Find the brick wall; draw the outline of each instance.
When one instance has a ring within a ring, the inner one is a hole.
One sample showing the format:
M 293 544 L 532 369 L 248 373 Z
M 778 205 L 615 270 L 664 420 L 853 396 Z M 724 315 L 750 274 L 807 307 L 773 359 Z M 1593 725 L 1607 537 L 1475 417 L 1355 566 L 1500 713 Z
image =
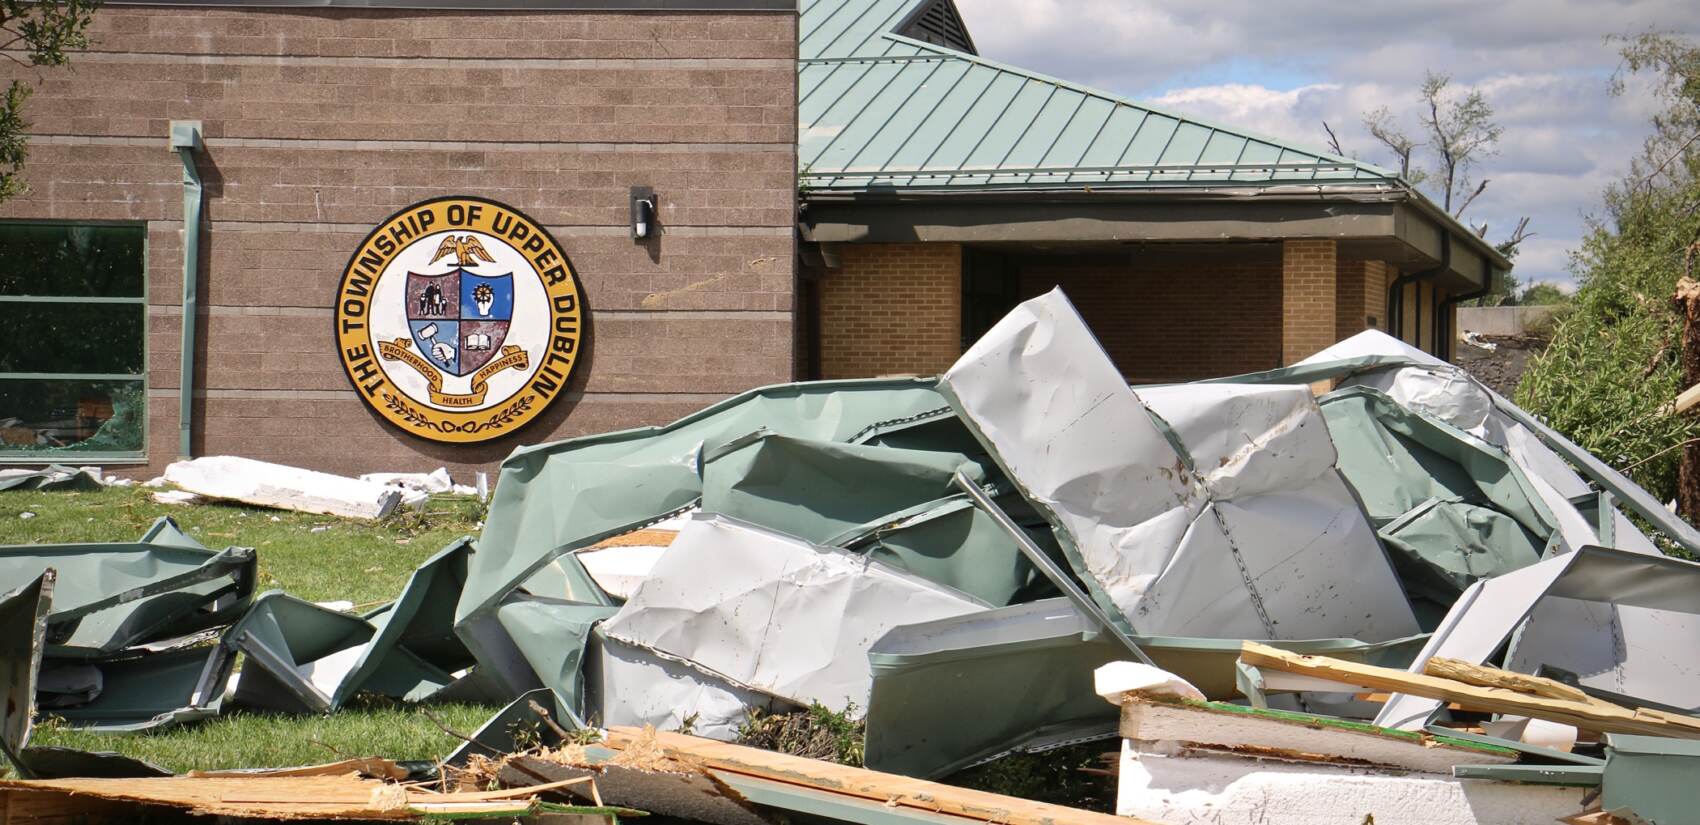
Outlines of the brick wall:
M 1367 329 L 1386 329 L 1386 309 L 1389 266 L 1384 261 L 1348 258 L 1341 257 L 1337 262 L 1336 304 L 1336 336 L 1342 339 Z
M 3 69 L 37 88 L 26 109 L 32 132 L 27 195 L 0 205 L 0 218 L 133 221 L 147 225 L 149 428 L 149 474 L 177 456 L 182 193 L 180 162 L 166 147 L 169 120 L 202 120 L 207 149 L 199 164 L 207 192 L 201 279 L 196 453 L 240 454 L 339 472 L 484 467 L 524 443 L 666 421 L 745 388 L 792 378 L 796 16 L 791 13 L 614 13 L 312 9 L 158 8 L 108 5 L 95 14 L 94 45 L 67 70 Z M 331 300 L 344 263 L 367 231 L 407 204 L 452 193 L 494 198 L 524 211 L 548 228 L 572 260 L 589 308 L 589 341 L 568 394 L 517 436 L 474 447 L 441 445 L 409 437 L 367 411 L 343 376 L 331 336 Z M 645 245 L 628 238 L 629 189 L 651 185 L 659 193 L 661 235 Z
M 1021 290 L 1024 300 L 1061 286 L 1125 376 L 1135 383 L 1180 381 L 1258 371 L 1280 365 L 1280 262 L 1272 255 L 1266 260 L 1244 260 L 1227 263 L 1174 263 L 1106 262 L 1034 259 L 1020 265 Z
M 1273 251 L 1267 257 L 1245 256 L 1228 263 L 1146 262 L 1085 257 L 1046 257 L 1012 261 L 1018 283 L 1016 300 L 1025 300 L 1061 285 L 1126 376 L 1137 381 L 1173 381 L 1253 371 L 1277 366 L 1280 358 L 1280 259 Z M 961 354 L 961 248 L 951 244 L 853 245 L 841 246 L 842 269 L 830 271 L 821 282 L 821 365 L 824 378 L 866 377 L 894 373 L 936 374 L 949 366 Z
M 1334 343 L 1339 330 L 1337 321 L 1340 296 L 1338 288 L 1336 246 L 1332 240 L 1289 240 L 1282 243 L 1281 356 L 1283 365 L 1296 362 Z
M 820 363 L 822 379 L 849 378 L 896 374 L 935 374 L 949 367 L 961 353 L 961 246 L 954 244 L 851 244 L 840 247 L 841 268 L 829 271 L 820 282 Z

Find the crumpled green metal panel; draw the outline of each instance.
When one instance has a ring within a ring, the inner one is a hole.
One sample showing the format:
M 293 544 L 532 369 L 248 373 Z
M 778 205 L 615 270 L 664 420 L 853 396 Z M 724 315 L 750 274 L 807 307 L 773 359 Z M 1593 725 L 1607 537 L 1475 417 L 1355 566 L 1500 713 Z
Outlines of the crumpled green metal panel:
M 1129 658 L 1125 648 L 1065 599 L 1056 598 L 896 628 L 877 641 L 868 656 L 874 679 L 867 715 L 866 763 L 869 768 L 920 777 L 937 777 L 1012 752 L 1114 734 L 1119 711 L 1096 694 L 1093 673 L 1100 665 Z M 1236 669 L 1241 640 L 1138 635 L 1134 641 L 1160 667 L 1185 678 L 1214 700 L 1237 699 Z M 1393 667 L 1406 666 L 1428 637 L 1418 636 L 1376 643 L 1339 639 L 1263 641 L 1283 649 Z
M 1356 491 L 1393 555 L 1408 594 L 1428 600 L 1443 609 L 1474 581 L 1518 569 L 1538 561 L 1557 524 L 1525 476 L 1504 451 L 1432 417 L 1400 405 L 1378 390 L 1358 385 L 1323 396 L 1319 402 L 1339 455 L 1338 466 Z
M 324 608 L 275 590 L 261 594 L 248 614 L 226 631 L 222 643 L 226 648 L 243 653 L 246 660 L 233 698 L 244 705 L 288 712 L 320 713 L 333 709 L 352 691 L 341 690 L 377 631 L 361 617 Z M 360 688 L 406 700 L 419 700 L 451 684 L 455 678 L 419 659 L 404 647 L 394 647 L 381 663 L 363 676 Z
M 820 544 L 901 511 L 953 495 L 952 476 L 960 469 L 981 484 L 987 479 L 984 466 L 958 453 L 866 446 L 783 436 L 762 430 L 708 448 L 702 468 L 702 506 L 705 511 L 726 515 Z
M 812 542 L 855 550 L 995 605 L 1009 604 L 1018 594 L 1032 594 L 1041 577 L 1009 537 L 953 487 L 952 479 L 959 469 L 979 484 L 987 481 L 989 460 L 980 462 L 958 452 L 874 446 L 794 438 L 759 431 L 708 451 L 703 466 L 702 510 L 729 516 Z M 913 431 L 908 441 L 918 447 L 926 441 Z
M 1623 505 L 1655 526 L 1666 536 L 1692 553 L 1700 553 L 1700 531 L 1674 514 L 1653 496 L 1615 469 L 1497 393 L 1483 388 L 1498 413 L 1526 429 L 1542 445 L 1564 459 L 1588 480 L 1614 495 Z M 1384 334 L 1371 330 L 1354 337 L 1297 365 L 1263 372 L 1209 379 L 1209 383 L 1278 383 L 1307 384 L 1403 367 L 1457 368 L 1424 354 L 1394 354 L 1411 348 Z M 1349 356 L 1329 359 L 1331 351 L 1354 352 Z
M 229 548 L 220 552 L 209 551 L 183 533 L 169 518 L 161 518 L 135 543 L 28 545 L 0 548 L 0 586 L 19 586 L 50 568 L 58 570 L 60 580 L 48 631 L 48 656 L 106 656 L 128 646 L 175 637 L 227 623 L 244 610 L 252 594 L 256 560 L 249 548 Z
M 1619 815 L 1632 811 L 1635 821 L 1655 825 L 1685 825 L 1696 821 L 1694 781 L 1700 766 L 1700 742 L 1645 736 L 1607 734 L 1606 762 L 1602 778 L 1601 808 Z
M 505 603 L 496 610 L 497 619 L 545 687 L 551 689 L 560 707 L 571 712 L 578 720 L 587 719 L 584 667 L 589 639 L 596 624 L 619 611 L 614 606 L 575 604 L 537 598 L 520 598 Z
M 409 578 L 400 595 L 395 601 L 364 616 L 376 631 L 356 663 L 332 697 L 332 704 L 340 706 L 398 658 L 403 669 L 412 670 L 416 661 L 423 661 L 444 673 L 455 673 L 471 666 L 475 661 L 454 630 L 454 606 L 464 586 L 471 541 L 463 537 L 422 563 Z
M 225 687 L 235 659 L 229 651 L 218 645 L 203 645 L 158 652 L 131 652 L 89 662 L 100 669 L 102 685 L 99 695 L 85 704 L 55 708 L 52 712 L 72 726 L 110 733 L 140 732 L 210 718 L 220 713 Z
M 546 687 L 521 694 L 495 714 L 474 732 L 442 762 L 446 766 L 465 767 L 472 755 L 498 756 L 515 752 L 534 745 L 549 747 L 559 746 L 562 742 L 548 721 L 568 731 L 580 729 L 583 725 L 570 714 L 563 713 L 559 697 Z M 543 708 L 547 716 L 538 713 L 536 708 Z
M 571 551 L 642 526 L 695 502 L 701 494 L 700 471 L 703 448 L 764 428 L 782 435 L 850 442 L 883 425 L 947 408 L 932 378 L 787 384 L 751 390 L 667 425 L 568 440 L 516 450 L 503 464 L 484 529 L 469 560 L 466 582 L 455 611 L 456 632 L 485 669 L 514 694 L 533 687 L 512 670 L 518 654 L 491 617 L 506 595 L 523 583 L 529 592 L 580 603 L 609 605 L 616 601 L 595 585 Z
M 935 390 L 932 378 L 787 384 L 751 390 L 662 427 L 641 428 L 518 449 L 503 462 L 483 534 L 479 537 L 456 616 L 458 624 L 480 610 L 492 610 L 508 591 L 546 564 L 560 558 L 575 601 L 612 604 L 567 553 L 689 505 L 700 495 L 698 468 L 703 445 L 719 443 L 764 427 L 779 434 L 848 442 L 870 426 L 948 406 Z
M 4 692 L 4 712 L 0 716 L 0 750 L 19 776 L 28 779 L 47 779 L 71 776 L 115 778 L 170 775 L 168 771 L 146 762 L 107 752 L 94 753 L 60 747 L 33 747 L 28 744 L 35 710 L 35 691 L 45 645 L 46 624 L 56 572 L 50 570 L 27 586 L 0 597 L 0 692 Z

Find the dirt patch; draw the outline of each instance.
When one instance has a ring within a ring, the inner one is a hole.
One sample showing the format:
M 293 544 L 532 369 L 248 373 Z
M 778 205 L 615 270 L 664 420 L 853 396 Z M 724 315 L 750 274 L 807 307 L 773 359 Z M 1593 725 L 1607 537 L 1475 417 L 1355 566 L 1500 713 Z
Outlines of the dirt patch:
M 1454 352 L 1454 362 L 1499 394 L 1511 399 L 1531 360 L 1543 351 L 1550 340 L 1544 336 L 1521 335 L 1517 336 L 1484 336 L 1479 340 L 1496 345 L 1496 349 L 1492 351 L 1461 341 L 1457 343 Z

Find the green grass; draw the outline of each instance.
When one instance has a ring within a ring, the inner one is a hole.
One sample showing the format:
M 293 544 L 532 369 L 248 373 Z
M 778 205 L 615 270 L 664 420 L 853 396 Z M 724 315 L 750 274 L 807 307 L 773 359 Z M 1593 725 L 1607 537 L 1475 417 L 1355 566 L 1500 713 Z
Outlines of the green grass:
M 61 746 L 93 751 L 114 751 L 177 771 L 305 765 L 375 755 L 397 760 L 437 760 L 459 747 L 462 741 L 441 731 L 418 708 L 374 705 L 344 709 L 327 716 L 304 717 L 234 712 L 201 723 L 136 735 L 100 734 L 68 728 L 48 718 L 37 728 L 30 741 L 32 746 Z M 429 708 L 431 714 L 455 731 L 470 735 L 498 709 L 476 705 L 436 705 Z
M 0 491 L 0 545 L 134 541 L 159 515 L 171 516 L 191 536 L 208 547 L 244 546 L 257 548 L 260 590 L 278 588 L 312 601 L 348 600 L 364 610 L 395 598 L 416 566 L 457 538 L 476 534 L 485 505 L 466 497 L 434 497 L 422 514 L 406 513 L 378 524 L 229 504 L 163 505 L 152 502 L 147 489 L 133 487 L 84 492 Z M 452 751 L 460 741 L 442 731 L 418 709 L 384 701 L 361 702 L 323 718 L 232 712 L 211 721 L 144 734 L 112 735 L 75 730 L 48 718 L 36 729 L 31 744 L 115 751 L 175 770 L 286 766 L 324 762 L 355 756 L 380 756 L 395 759 L 438 759 Z M 454 730 L 469 735 L 499 708 L 491 706 L 442 705 L 429 710 Z
M 192 505 L 164 505 L 153 502 L 147 489 L 132 487 L 83 492 L 0 491 L 0 545 L 135 541 L 159 516 L 170 516 L 194 539 L 213 550 L 235 545 L 256 548 L 259 562 L 258 589 L 280 588 L 311 601 L 348 600 L 363 608 L 396 598 L 414 568 L 459 537 L 476 534 L 485 506 L 472 497 L 433 497 L 422 514 L 407 513 L 376 523 L 220 503 Z M 34 518 L 21 518 L 23 512 L 36 513 Z

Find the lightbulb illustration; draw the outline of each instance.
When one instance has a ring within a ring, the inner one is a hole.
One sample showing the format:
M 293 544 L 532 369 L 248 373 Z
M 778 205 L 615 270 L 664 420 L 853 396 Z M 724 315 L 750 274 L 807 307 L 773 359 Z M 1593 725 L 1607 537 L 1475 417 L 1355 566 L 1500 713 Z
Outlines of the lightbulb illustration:
M 478 284 L 473 291 L 473 298 L 480 317 L 489 317 L 494 298 L 493 289 L 487 284 Z

